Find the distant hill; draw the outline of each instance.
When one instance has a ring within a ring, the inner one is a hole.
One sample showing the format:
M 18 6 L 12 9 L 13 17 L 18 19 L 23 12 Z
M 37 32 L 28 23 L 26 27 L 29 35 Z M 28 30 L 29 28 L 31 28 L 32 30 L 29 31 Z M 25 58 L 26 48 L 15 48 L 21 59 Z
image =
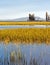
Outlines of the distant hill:
M 13 19 L 12 21 L 29 21 L 29 17 L 22 17 L 24 18 Z M 35 17 L 35 20 L 38 21 L 44 21 L 45 19 L 39 17 Z
M 23 18 L 13 19 L 13 21 L 28 21 L 30 19 L 27 17 L 21 17 Z
M 10 19 L 4 20 L 0 20 L 1 21 L 29 21 L 29 17 L 22 17 L 22 18 Z M 39 17 L 35 17 L 35 20 L 38 21 L 45 21 L 45 19 Z

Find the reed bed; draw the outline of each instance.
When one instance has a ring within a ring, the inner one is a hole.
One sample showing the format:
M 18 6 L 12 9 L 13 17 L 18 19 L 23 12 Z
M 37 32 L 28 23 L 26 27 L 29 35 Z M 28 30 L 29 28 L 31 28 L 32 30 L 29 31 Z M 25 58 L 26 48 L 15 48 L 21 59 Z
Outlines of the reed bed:
M 7 22 L 3 21 L 0 21 L 0 25 L 50 25 L 50 21 L 5 21 Z
M 29 43 L 35 44 L 33 43 L 41 43 L 39 44 L 43 43 L 50 44 L 50 28 L 18 28 L 16 29 L 0 29 L 0 41 L 4 41 L 5 43 L 14 42 L 17 44 L 19 43 L 23 44 L 21 43 L 28 44 L 26 43 L 30 44 Z

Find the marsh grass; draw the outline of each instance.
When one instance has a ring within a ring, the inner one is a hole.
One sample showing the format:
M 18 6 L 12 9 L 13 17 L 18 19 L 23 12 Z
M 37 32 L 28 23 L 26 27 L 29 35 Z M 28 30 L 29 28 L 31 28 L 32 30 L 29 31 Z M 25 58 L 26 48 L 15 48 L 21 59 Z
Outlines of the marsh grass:
M 0 30 L 0 41 L 4 41 L 6 45 L 7 44 L 10 42 L 13 42 L 17 44 L 20 43 L 25 43 L 23 44 L 28 43 L 28 44 L 30 43 L 34 44 L 32 43 L 44 43 L 49 44 L 50 42 L 50 28 L 21 28 L 17 29 L 6 29 Z

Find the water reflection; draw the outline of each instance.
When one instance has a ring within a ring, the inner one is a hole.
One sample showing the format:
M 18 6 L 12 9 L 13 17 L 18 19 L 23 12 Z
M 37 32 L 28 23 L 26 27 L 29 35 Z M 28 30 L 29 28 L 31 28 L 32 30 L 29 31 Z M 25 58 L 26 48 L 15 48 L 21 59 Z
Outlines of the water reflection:
M 46 44 L 36 45 L 38 44 L 30 45 L 32 44 L 28 45 L 22 45 L 24 44 L 19 45 L 16 45 L 11 43 L 7 45 L 6 45 L 2 42 L 1 41 L 0 48 L 0 65 L 46 65 L 44 64 L 49 65 L 50 65 L 50 46 L 47 46 Z
M 45 27 L 50 28 L 50 25 L 7 25 L 3 26 L 5 25 L 0 25 L 0 29 L 4 29 L 7 28 L 5 29 L 12 28 L 47 28 Z

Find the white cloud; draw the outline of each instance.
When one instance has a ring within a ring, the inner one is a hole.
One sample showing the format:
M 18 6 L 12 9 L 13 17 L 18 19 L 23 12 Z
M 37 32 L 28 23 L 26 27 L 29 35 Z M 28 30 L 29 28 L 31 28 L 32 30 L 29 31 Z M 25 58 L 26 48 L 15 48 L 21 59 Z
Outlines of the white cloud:
M 5 8 L 2 9 L 1 7 L 0 12 L 0 20 L 3 19 L 13 19 L 23 17 L 27 17 L 29 13 L 34 13 L 36 17 L 37 16 L 43 18 L 45 18 L 45 15 L 46 11 L 41 11 L 39 10 L 40 11 L 35 11 L 31 10 L 33 11 L 29 10 L 31 11 L 19 9 L 18 10 L 15 8 L 9 8 L 5 9 L 7 8 L 3 9 Z M 47 12 L 50 14 L 50 11 Z

